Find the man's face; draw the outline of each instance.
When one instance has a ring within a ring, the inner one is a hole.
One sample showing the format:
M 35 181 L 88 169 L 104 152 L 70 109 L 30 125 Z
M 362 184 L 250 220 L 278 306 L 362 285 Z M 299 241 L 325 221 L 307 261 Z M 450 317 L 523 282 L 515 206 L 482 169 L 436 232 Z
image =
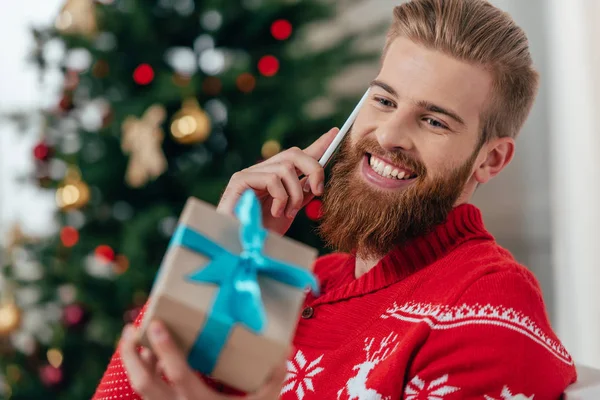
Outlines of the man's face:
M 351 132 L 342 147 L 324 198 L 324 217 L 320 228 L 322 236 L 331 245 L 342 251 L 356 251 L 363 256 L 383 256 L 395 245 L 425 233 L 434 225 L 441 223 L 454 206 L 469 199 L 464 186 L 474 187 L 473 177 L 474 167 L 478 157 L 482 122 L 480 118 L 490 96 L 492 84 L 491 74 L 483 68 L 462 62 L 436 51 L 430 50 L 405 38 L 398 38 L 390 46 L 378 76 L 373 82 L 368 99 L 361 110 Z

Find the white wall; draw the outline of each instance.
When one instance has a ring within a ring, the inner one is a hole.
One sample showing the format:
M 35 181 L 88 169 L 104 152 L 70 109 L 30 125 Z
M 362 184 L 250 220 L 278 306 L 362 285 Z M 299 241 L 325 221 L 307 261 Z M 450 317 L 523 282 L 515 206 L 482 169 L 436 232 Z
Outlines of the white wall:
M 557 328 L 567 347 L 578 361 L 600 368 L 600 266 L 598 229 L 600 223 L 600 161 L 598 157 L 600 146 L 600 131 L 597 120 L 600 109 L 600 46 L 596 43 L 600 37 L 599 19 L 600 15 L 600 5 L 597 1 L 581 0 L 551 0 L 548 4 L 550 9 L 549 18 L 552 29 L 548 30 L 550 54 L 551 88 L 549 120 L 551 124 L 551 138 L 553 213 L 553 243 L 557 296 Z
M 0 31 L 2 60 L 0 64 L 0 112 L 34 110 L 52 97 L 46 93 L 41 93 L 36 69 L 25 60 L 33 46 L 32 37 L 29 33 L 29 26 L 50 23 L 56 15 L 61 4 L 61 0 L 21 0 L 16 2 L 10 1 L 3 2 L 0 14 Z M 23 222 L 27 231 L 33 233 L 44 233 L 50 229 L 51 213 L 53 206 L 52 196 L 31 186 L 24 186 L 16 183 L 14 178 L 32 169 L 32 154 L 31 149 L 38 138 L 36 133 L 17 132 L 15 127 L 0 119 L 0 233 L 4 232 L 11 223 L 18 220 Z

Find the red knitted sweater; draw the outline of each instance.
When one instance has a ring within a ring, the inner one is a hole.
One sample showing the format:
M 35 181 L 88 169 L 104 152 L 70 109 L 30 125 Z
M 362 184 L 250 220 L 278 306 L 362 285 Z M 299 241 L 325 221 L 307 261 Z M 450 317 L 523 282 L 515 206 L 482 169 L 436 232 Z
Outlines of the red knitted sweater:
M 507 251 L 499 247 L 484 227 L 479 209 L 471 205 L 462 205 L 453 210 L 446 221 L 429 234 L 391 252 L 367 273 L 357 279 L 354 274 L 354 256 L 346 254 L 329 255 L 316 260 L 315 271 L 322 284 L 322 295 L 317 298 L 308 295 L 294 341 L 295 351 L 288 363 L 288 375 L 282 389 L 282 400 L 380 400 L 387 399 L 424 400 L 559 399 L 566 387 L 577 379 L 573 361 L 550 328 L 538 282 L 531 273 L 515 261 Z M 93 399 L 102 400 L 126 398 L 138 399 L 129 385 L 117 351 Z

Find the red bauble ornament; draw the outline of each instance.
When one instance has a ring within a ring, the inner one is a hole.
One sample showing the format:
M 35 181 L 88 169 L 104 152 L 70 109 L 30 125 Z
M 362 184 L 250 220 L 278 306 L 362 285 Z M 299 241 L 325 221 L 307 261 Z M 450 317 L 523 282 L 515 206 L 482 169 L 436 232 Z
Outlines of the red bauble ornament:
M 292 24 L 288 21 L 284 19 L 279 19 L 274 22 L 271 26 L 271 32 L 274 38 L 278 40 L 283 40 L 287 39 L 291 36 L 292 30 Z
M 322 216 L 322 204 L 321 200 L 315 199 L 314 199 L 306 205 L 305 210 L 305 212 L 308 218 L 314 221 L 315 221 L 319 220 Z
M 135 69 L 133 74 L 133 78 L 136 83 L 140 85 L 146 85 L 152 82 L 155 74 L 153 68 L 148 64 L 141 64 Z
M 114 251 L 110 246 L 106 245 L 99 245 L 95 250 L 95 256 L 103 261 L 107 262 L 111 262 L 114 261 L 116 256 Z
M 261 74 L 268 77 L 273 76 L 278 73 L 279 67 L 279 62 L 277 58 L 270 55 L 268 55 L 261 58 L 258 63 L 258 68 Z
M 51 154 L 52 148 L 45 143 L 41 142 L 34 147 L 33 152 L 35 158 L 40 161 L 47 161 Z
M 63 320 L 66 326 L 71 327 L 75 327 L 79 325 L 83 322 L 84 316 L 84 310 L 80 305 L 76 304 L 72 304 L 67 306 L 63 309 Z
M 59 384 L 63 381 L 63 373 L 60 368 L 56 368 L 51 365 L 45 365 L 40 367 L 39 374 L 41 380 L 45 386 L 50 387 L 55 386 Z
M 60 237 L 62 244 L 66 247 L 72 247 L 76 245 L 79 240 L 79 233 L 75 228 L 68 226 L 62 228 L 60 233 Z

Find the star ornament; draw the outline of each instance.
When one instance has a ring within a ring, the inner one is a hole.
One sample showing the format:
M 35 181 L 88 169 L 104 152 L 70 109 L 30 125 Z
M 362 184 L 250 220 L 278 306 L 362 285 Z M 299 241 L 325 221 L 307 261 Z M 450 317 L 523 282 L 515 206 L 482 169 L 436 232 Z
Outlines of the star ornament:
M 162 150 L 162 143 L 164 139 L 164 133 L 161 126 L 166 118 L 166 111 L 163 106 L 155 104 L 148 108 L 141 119 L 131 116 L 127 117 L 122 125 L 122 140 L 121 145 L 123 152 L 130 155 L 125 178 L 128 185 L 135 188 L 140 188 L 164 173 L 167 168 L 167 161 Z

